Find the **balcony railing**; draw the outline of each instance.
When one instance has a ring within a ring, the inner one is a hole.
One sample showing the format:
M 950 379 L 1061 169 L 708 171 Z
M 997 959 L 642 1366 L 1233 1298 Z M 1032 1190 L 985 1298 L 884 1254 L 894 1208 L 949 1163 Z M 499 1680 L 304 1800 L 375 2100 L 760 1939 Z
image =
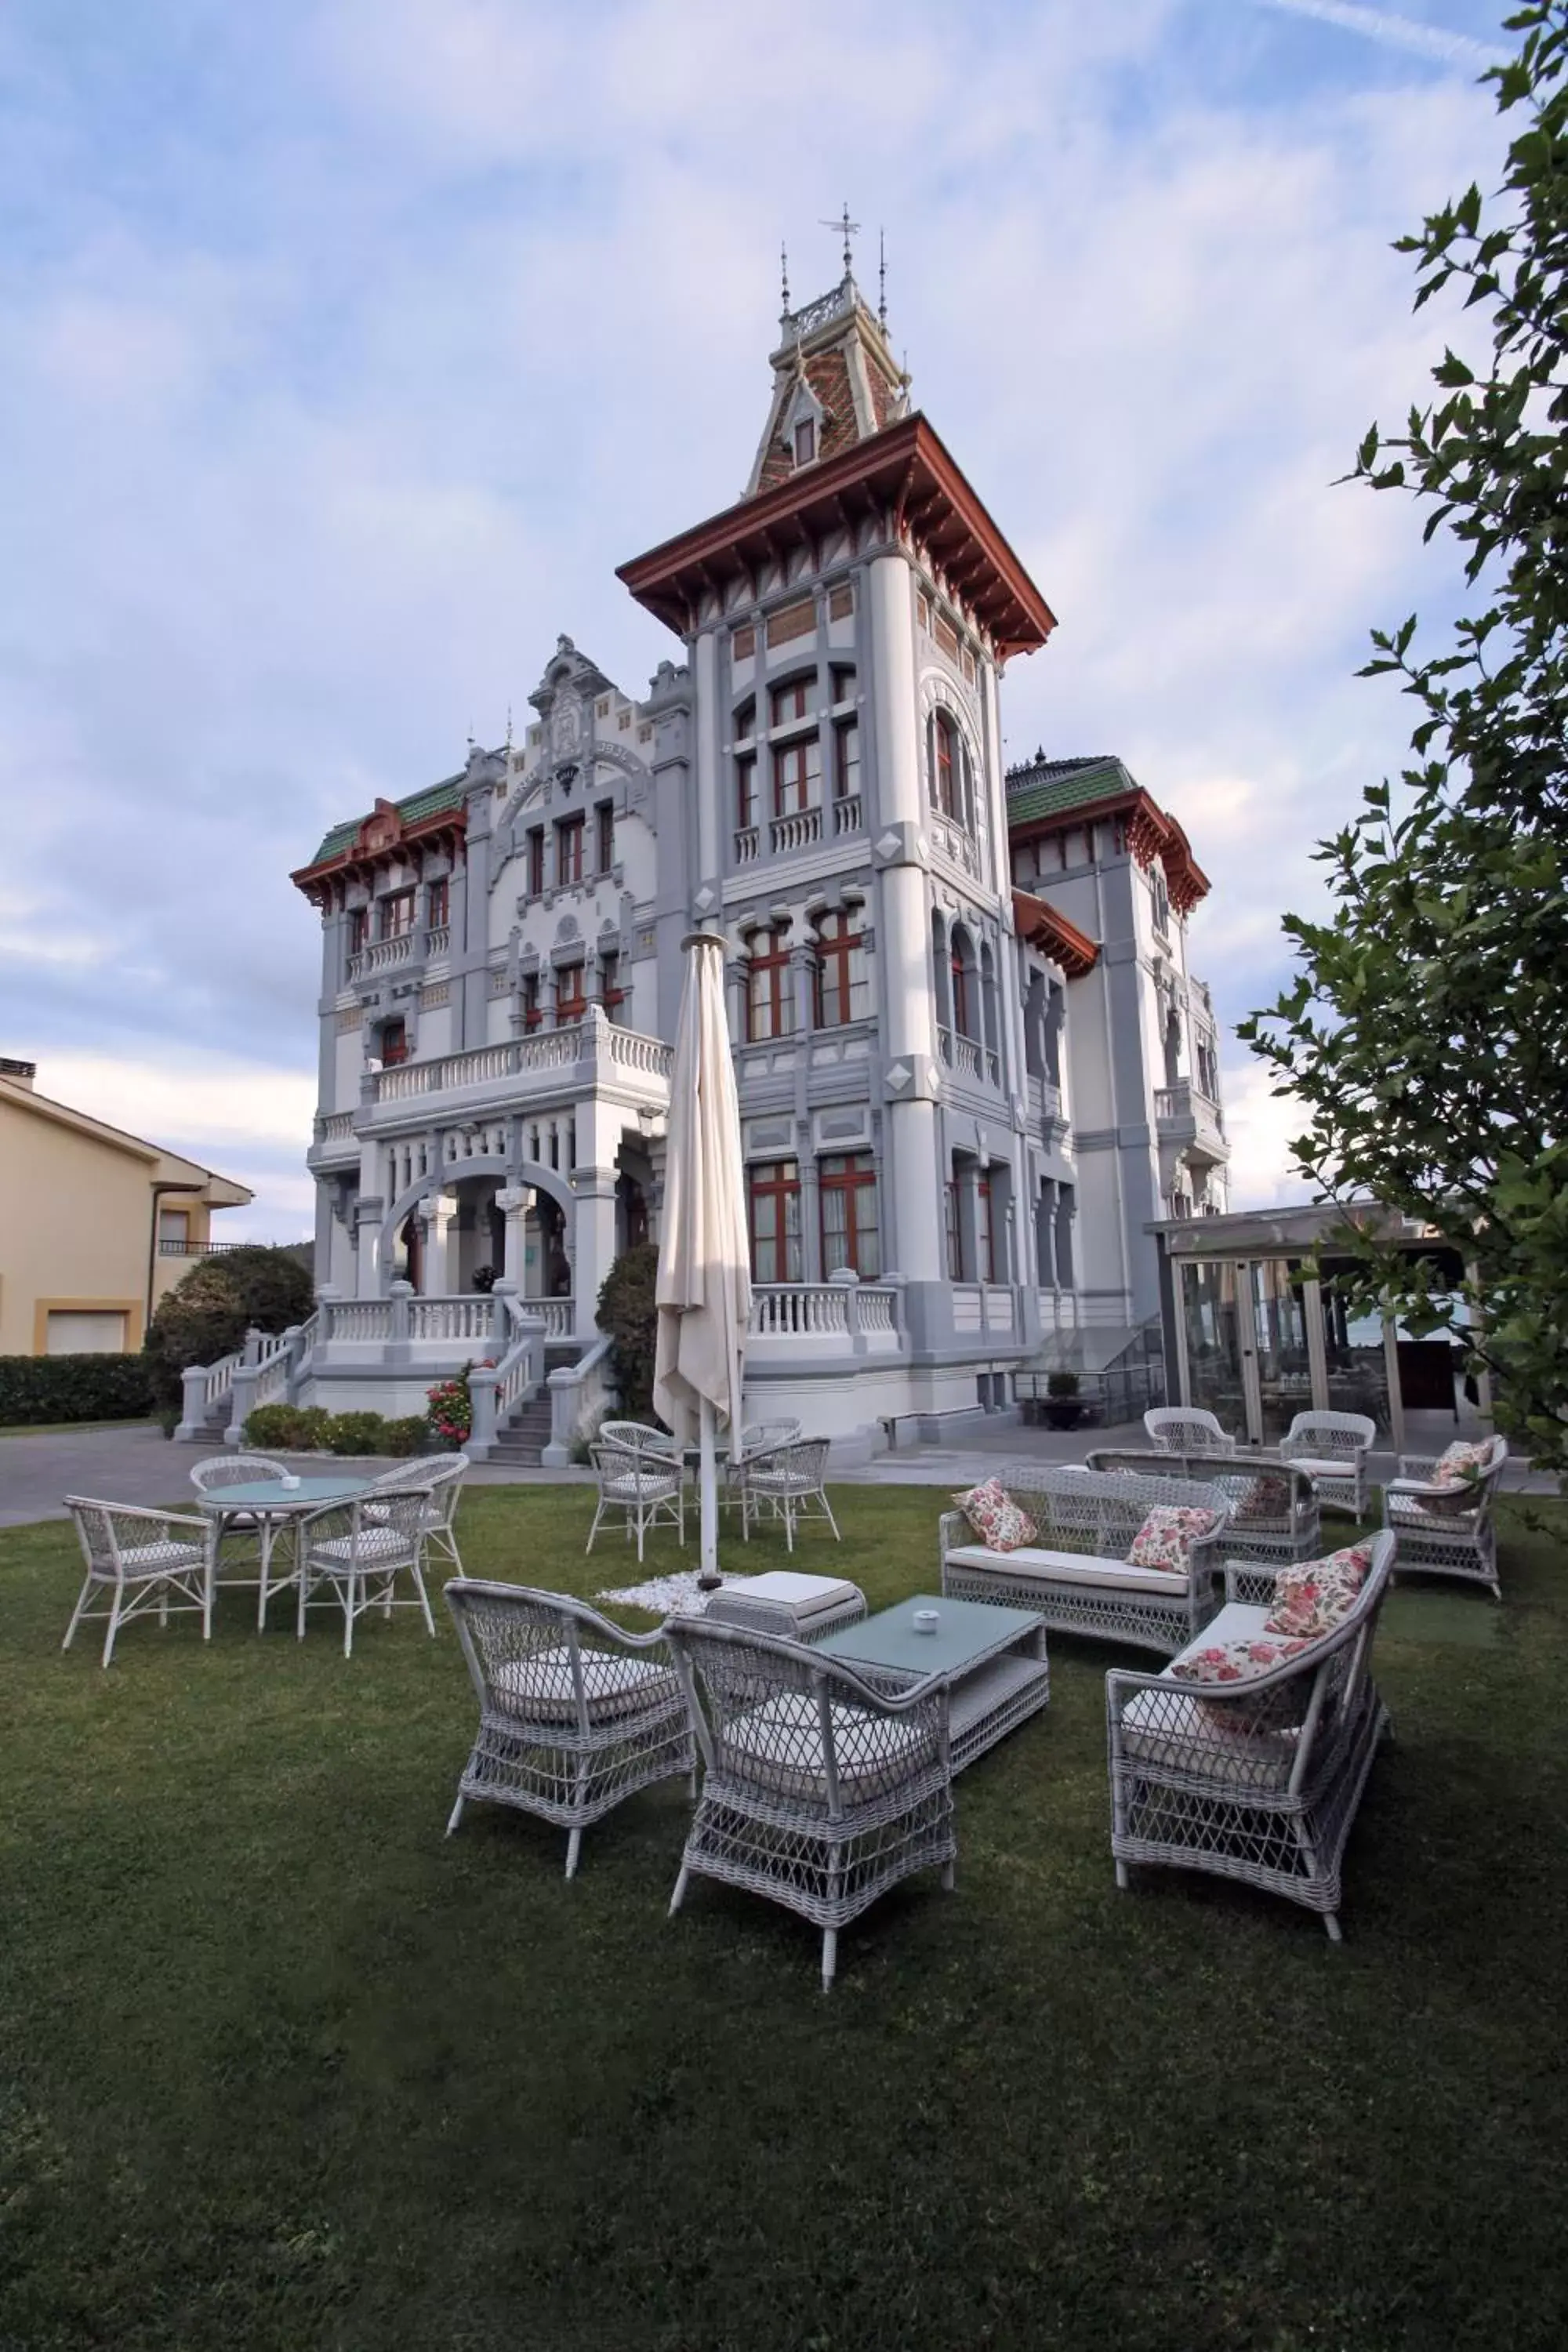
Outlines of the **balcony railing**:
M 755 825 L 738 829 L 734 835 L 734 858 L 738 866 L 755 862 L 759 854 L 759 831 Z
M 427 929 L 425 939 L 425 950 L 427 958 L 434 959 L 449 953 L 450 933 L 448 925 L 443 924 Z
M 835 835 L 839 836 L 860 831 L 862 824 L 862 805 L 860 794 L 850 794 L 837 800 L 833 804 Z
M 771 848 L 774 854 L 786 854 L 815 845 L 822 837 L 822 811 L 814 807 L 771 820 L 770 827 Z
M 944 1063 L 960 1076 L 988 1083 L 994 1087 L 999 1084 L 999 1056 L 978 1041 L 939 1025 L 937 1034 L 940 1053 Z
M 928 819 L 934 845 L 952 863 L 970 877 L 978 878 L 980 872 L 979 846 L 962 826 L 943 815 L 931 812 Z
M 377 1106 L 489 1086 L 533 1075 L 569 1072 L 583 1059 L 586 1024 L 572 1025 L 383 1071 L 374 1077 L 374 1100 Z M 667 1082 L 674 1049 L 663 1041 L 605 1024 L 598 1027 L 600 1053 L 618 1067 Z
M 814 1346 L 826 1353 L 859 1351 L 869 1353 L 895 1353 L 900 1341 L 897 1286 L 847 1282 L 816 1285 L 802 1284 L 753 1286 L 748 1335 L 755 1342 L 805 1342 L 808 1352 Z
M 1173 1141 L 1209 1141 L 1224 1144 L 1226 1138 L 1221 1108 L 1189 1079 L 1154 1090 L 1156 1127 L 1165 1139 Z
M 347 968 L 350 980 L 396 967 L 411 960 L 414 948 L 414 934 L 404 932 L 394 937 L 372 943 L 349 957 Z

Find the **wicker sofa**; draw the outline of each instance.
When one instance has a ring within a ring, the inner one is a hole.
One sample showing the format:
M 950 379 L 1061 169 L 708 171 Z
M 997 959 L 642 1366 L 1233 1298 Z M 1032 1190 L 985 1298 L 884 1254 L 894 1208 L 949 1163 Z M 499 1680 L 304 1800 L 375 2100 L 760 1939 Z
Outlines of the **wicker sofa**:
M 1226 1454 L 1100 1448 L 1086 1456 L 1089 1468 L 1112 1473 L 1192 1479 L 1218 1489 L 1231 1507 L 1224 1549 L 1228 1559 L 1244 1559 L 1279 1565 L 1318 1557 L 1322 1548 L 1320 1506 L 1311 1476 L 1295 1465 L 1256 1462 Z
M 1049 1629 L 1133 1643 L 1169 1656 L 1194 1636 L 1218 1606 L 1218 1573 L 1226 1538 L 1227 1500 L 1216 1486 L 1168 1475 L 1146 1476 L 1068 1466 L 1010 1465 L 996 1474 L 1008 1496 L 1033 1520 L 1040 1540 L 1009 1552 L 992 1551 L 979 1540 L 961 1510 L 942 1515 L 938 1530 L 942 1591 L 949 1596 L 1028 1609 L 1041 1614 Z M 1216 1518 L 1215 1530 L 1193 1545 L 1187 1575 L 1131 1567 L 1126 1556 L 1149 1511 L 1157 1505 L 1210 1509 Z
M 1385 1530 L 1371 1539 L 1373 1559 L 1354 1605 L 1332 1629 L 1268 1672 L 1245 1682 L 1193 1684 L 1177 1677 L 1180 1656 L 1157 1675 L 1113 1669 L 1107 1677 L 1113 1850 L 1118 1885 L 1127 1887 L 1131 1864 L 1194 1869 L 1242 1881 L 1317 1910 L 1331 1940 L 1339 1941 L 1342 1856 L 1387 1715 L 1371 1675 L 1372 1641 L 1394 1559 L 1394 1538 Z M 1226 1570 L 1226 1603 L 1192 1648 L 1254 1638 L 1264 1632 L 1276 1571 L 1256 1564 L 1238 1564 Z

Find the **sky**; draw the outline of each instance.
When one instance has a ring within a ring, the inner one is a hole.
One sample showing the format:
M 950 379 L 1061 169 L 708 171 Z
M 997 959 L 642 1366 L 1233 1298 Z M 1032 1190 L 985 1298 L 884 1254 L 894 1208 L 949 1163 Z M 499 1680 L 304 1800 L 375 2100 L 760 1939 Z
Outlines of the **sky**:
M 460 768 L 469 735 L 499 743 L 565 631 L 631 694 L 678 646 L 618 585 L 614 567 L 739 495 L 767 405 L 783 239 L 796 303 L 837 282 L 839 242 L 821 223 L 849 203 L 868 286 L 886 231 L 889 326 L 926 412 L 1040 583 L 1060 623 L 1045 651 L 1010 665 L 1002 693 L 1008 756 L 1113 751 L 1184 824 L 1214 887 L 1194 919 L 1191 952 L 1228 1027 L 1289 974 L 1280 916 L 1323 903 L 1311 850 L 1401 759 L 1410 723 L 1394 686 L 1354 678 L 1372 625 L 1453 612 L 1458 569 L 1405 500 L 1339 483 L 1369 422 L 1401 418 L 1446 339 L 1470 349 L 1451 307 L 1411 314 L 1412 267 L 1390 245 L 1473 178 L 1496 184 L 1503 134 L 1478 73 L 1501 46 L 1502 0 L 797 0 L 786 15 L 711 0 L 10 0 L 0 15 L 0 486 L 9 558 L 0 576 L 0 1052 L 37 1061 L 39 1089 L 193 1155 L 256 1189 L 224 1234 L 287 1241 L 310 1231 L 319 922 L 288 879 L 330 825 Z M 1232 1035 L 1223 1056 L 1237 1206 L 1303 1195 L 1288 1172 L 1289 1109 Z

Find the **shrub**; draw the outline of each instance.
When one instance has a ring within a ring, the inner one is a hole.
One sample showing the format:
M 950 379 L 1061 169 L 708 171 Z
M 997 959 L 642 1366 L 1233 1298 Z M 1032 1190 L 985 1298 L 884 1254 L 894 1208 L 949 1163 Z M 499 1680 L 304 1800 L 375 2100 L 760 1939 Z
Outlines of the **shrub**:
M 1047 1395 L 1054 1398 L 1077 1397 L 1079 1392 L 1080 1384 L 1079 1375 L 1072 1370 L 1059 1370 L 1048 1374 L 1047 1381 Z
M 309 1318 L 314 1305 L 310 1274 L 293 1252 L 258 1244 L 242 1246 L 202 1259 L 158 1305 L 142 1349 L 154 1403 L 177 1406 L 182 1398 L 181 1372 L 190 1365 L 212 1363 L 241 1348 L 248 1328 L 275 1334 Z
M 327 1447 L 333 1455 L 368 1455 L 380 1454 L 385 1450 L 384 1440 L 386 1424 L 381 1414 L 369 1411 L 347 1412 L 330 1417 L 327 1433 Z
M 0 1424 L 28 1424 L 140 1418 L 151 1413 L 155 1403 L 146 1362 L 141 1354 L 88 1354 L 48 1357 L 0 1357 Z
M 243 1432 L 245 1444 L 270 1450 L 293 1450 L 317 1452 L 327 1450 L 327 1438 L 332 1417 L 323 1409 L 276 1404 L 258 1408 L 248 1416 Z
M 466 1375 L 435 1384 L 427 1391 L 427 1424 L 438 1438 L 454 1446 L 461 1446 L 470 1434 L 472 1426 L 472 1405 Z
M 387 1420 L 383 1425 L 383 1450 L 389 1454 L 399 1456 L 417 1455 L 425 1450 L 429 1435 L 429 1425 L 425 1417 L 418 1415 Z
M 596 1309 L 596 1326 L 611 1337 L 614 1380 L 624 1411 L 633 1416 L 651 1412 L 657 1340 L 657 1310 L 655 1296 L 658 1256 L 657 1245 L 647 1242 L 626 1251 L 614 1262 L 602 1286 Z

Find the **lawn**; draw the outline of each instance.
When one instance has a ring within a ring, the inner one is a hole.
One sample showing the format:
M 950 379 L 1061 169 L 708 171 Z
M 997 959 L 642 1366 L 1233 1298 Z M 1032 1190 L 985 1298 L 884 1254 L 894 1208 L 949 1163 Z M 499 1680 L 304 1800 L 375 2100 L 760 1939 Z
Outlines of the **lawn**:
M 427 2352 L 963 2352 L 980 2345 L 1170 2352 L 1201 2345 L 1283 2352 L 1528 2352 L 1565 2339 L 1562 2042 L 1565 1633 L 1561 1508 L 1552 1531 L 1507 1528 L 1504 1611 L 1466 1591 L 1400 1590 L 1387 1608 L 1377 1668 L 1395 1721 L 1347 1855 L 1342 1948 L 1305 1911 L 1189 1876 L 1143 1877 L 1118 1895 L 1109 1855 L 1101 1646 L 1053 1639 L 1053 1703 L 959 1781 L 957 1893 L 917 1879 L 844 1934 L 836 1990 L 819 1991 L 816 1932 L 771 1906 L 699 1881 L 677 1921 L 665 1916 L 684 1826 L 683 1783 L 647 1791 L 587 1834 L 579 1878 L 563 1880 L 563 1836 L 521 1817 L 473 1807 L 455 1839 L 442 1833 L 476 1710 L 448 1621 L 432 1644 L 414 1617 L 366 1622 L 346 1664 L 328 1623 L 258 1640 L 234 1594 L 205 1654 L 193 1620 L 132 1626 L 107 1675 L 87 1634 L 58 1652 L 79 1571 L 68 1526 L 1 1535 L 0 2346 L 12 2352 L 97 2347 Z M 465 1498 L 459 1530 L 470 1570 L 589 1591 L 637 1573 L 617 1538 L 584 1561 L 587 1490 L 487 1487 Z M 879 1602 L 932 1584 L 935 1492 L 843 1489 L 843 1552 L 812 1539 Z

